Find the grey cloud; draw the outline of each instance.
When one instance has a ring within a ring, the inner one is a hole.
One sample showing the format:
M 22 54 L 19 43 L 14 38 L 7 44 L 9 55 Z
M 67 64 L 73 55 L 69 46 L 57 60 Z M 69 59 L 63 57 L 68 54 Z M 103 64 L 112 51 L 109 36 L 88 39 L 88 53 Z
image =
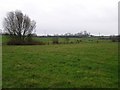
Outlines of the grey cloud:
M 3 0 L 0 4 L 0 22 L 1 24 L 3 18 L 8 11 L 13 10 L 19 9 L 20 10 L 24 13 L 28 15 L 37 22 L 37 25 L 36 30 L 39 35 L 47 33 L 48 34 L 56 34 L 54 33 L 62 34 L 67 32 L 74 33 L 79 32 L 85 30 L 93 34 L 96 34 L 100 33 L 104 35 L 110 35 L 117 34 L 118 32 L 117 26 L 118 22 L 118 5 L 118 0 L 23 0 Z M 2 25 L 0 24 L 0 28 L 2 28 Z M 3 8 L 5 9 L 2 9 Z

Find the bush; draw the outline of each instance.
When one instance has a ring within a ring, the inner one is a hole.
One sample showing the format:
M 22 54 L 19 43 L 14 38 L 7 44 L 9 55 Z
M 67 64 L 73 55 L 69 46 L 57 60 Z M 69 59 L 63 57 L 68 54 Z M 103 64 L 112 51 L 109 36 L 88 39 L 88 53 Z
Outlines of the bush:
M 78 43 L 82 42 L 82 40 L 77 40 L 76 43 Z
M 59 44 L 59 42 L 58 37 L 54 37 L 56 38 L 53 38 L 53 44 Z
M 40 42 L 31 40 L 32 41 L 27 41 L 15 40 L 11 40 L 7 42 L 7 45 L 45 45 L 45 43 L 44 42 Z
M 112 42 L 116 42 L 116 40 L 114 39 L 112 39 Z

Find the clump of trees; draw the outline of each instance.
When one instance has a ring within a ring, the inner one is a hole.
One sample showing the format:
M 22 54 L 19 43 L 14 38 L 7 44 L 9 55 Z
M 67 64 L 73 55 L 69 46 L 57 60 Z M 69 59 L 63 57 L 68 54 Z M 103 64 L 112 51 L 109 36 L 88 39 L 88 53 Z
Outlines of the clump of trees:
M 7 16 L 4 18 L 3 26 L 4 28 L 4 32 L 9 35 L 11 39 L 8 43 L 9 44 L 33 44 L 32 38 L 33 34 L 32 35 L 34 28 L 35 30 L 36 24 L 36 22 L 35 21 L 30 19 L 28 16 L 23 14 L 20 10 L 15 10 L 17 11 L 8 12 Z
M 86 31 L 82 31 L 74 34 L 70 33 L 66 33 L 63 35 L 61 36 L 70 37 L 78 37 L 82 38 L 83 37 L 91 37 L 90 33 Z
M 108 37 L 113 41 L 111 42 L 120 42 L 120 35 L 116 36 L 112 36 Z

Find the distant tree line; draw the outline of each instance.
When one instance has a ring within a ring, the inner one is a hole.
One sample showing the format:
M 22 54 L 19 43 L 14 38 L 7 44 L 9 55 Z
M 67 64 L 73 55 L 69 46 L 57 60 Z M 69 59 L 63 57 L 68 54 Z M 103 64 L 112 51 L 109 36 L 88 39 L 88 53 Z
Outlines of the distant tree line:
M 88 37 L 92 37 L 94 35 L 92 35 L 86 31 L 82 31 L 74 34 L 72 33 L 59 34 L 50 35 L 44 36 L 39 36 L 35 35 L 33 36 L 40 37 L 70 37 L 68 38 L 72 37 L 70 38 L 74 37 L 79 38 Z
M 102 40 L 111 40 L 113 42 L 120 42 L 120 35 L 112 35 L 108 36 L 99 36 L 99 39 Z

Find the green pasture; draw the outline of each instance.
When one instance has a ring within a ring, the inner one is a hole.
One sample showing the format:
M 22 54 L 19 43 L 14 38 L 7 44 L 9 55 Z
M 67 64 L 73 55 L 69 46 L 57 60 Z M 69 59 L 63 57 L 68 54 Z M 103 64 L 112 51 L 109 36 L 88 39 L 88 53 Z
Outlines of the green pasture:
M 29 46 L 30 45 L 23 46 L 13 46 L 3 45 L 2 48 L 2 66 L 3 71 L 2 80 L 3 88 L 35 88 L 86 88 L 114 88 L 118 87 L 118 44 L 117 42 L 105 41 L 100 40 L 97 44 L 96 39 L 92 41 L 88 39 L 85 40 L 81 39 L 83 40 L 81 43 L 77 44 L 64 44 L 52 45 L 54 44 L 46 45 L 41 45 Z M 51 39 L 52 38 L 45 39 L 47 38 L 37 38 L 37 40 L 50 41 Z M 3 42 L 5 42 L 6 38 L 4 36 L 3 38 Z M 74 40 L 74 38 L 70 40 Z M 62 40 L 65 38 L 61 39 Z

